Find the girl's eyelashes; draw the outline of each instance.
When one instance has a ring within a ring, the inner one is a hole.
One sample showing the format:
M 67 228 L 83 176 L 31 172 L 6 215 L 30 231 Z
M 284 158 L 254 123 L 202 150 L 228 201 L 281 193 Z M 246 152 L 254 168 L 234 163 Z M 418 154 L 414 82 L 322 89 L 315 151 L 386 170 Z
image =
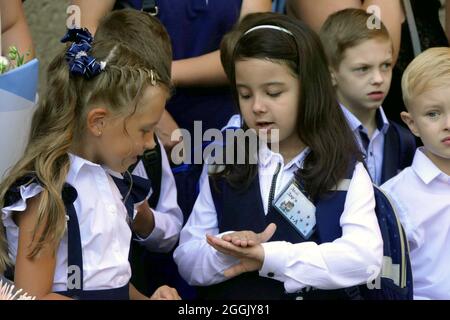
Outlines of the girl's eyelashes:
M 252 96 L 249 94 L 239 93 L 239 96 L 240 98 L 246 100 L 244 99 L 248 99 Z
M 155 125 L 152 125 L 148 126 L 148 125 L 140 129 L 140 130 L 143 134 L 147 134 L 153 131 Z
M 275 98 L 280 96 L 283 92 L 281 91 L 278 91 L 274 92 L 266 92 L 266 95 L 272 98 Z M 239 97 L 244 100 L 251 98 L 251 94 L 247 94 L 239 93 Z
M 282 93 L 282 91 L 277 91 L 279 92 L 267 92 L 267 95 L 273 98 L 279 97 Z

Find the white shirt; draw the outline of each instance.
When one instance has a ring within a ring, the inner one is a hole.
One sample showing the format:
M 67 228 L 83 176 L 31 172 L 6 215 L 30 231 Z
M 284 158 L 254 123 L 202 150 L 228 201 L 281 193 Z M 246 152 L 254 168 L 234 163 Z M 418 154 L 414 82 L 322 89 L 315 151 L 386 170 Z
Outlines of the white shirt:
M 128 257 L 131 238 L 131 231 L 127 221 L 127 211 L 122 202 L 122 197 L 111 177 L 102 166 L 69 153 L 70 167 L 66 181 L 77 190 L 78 196 L 74 203 L 74 207 L 78 218 L 82 245 L 84 281 L 83 286 L 84 290 L 97 290 L 117 288 L 125 285 L 130 281 L 131 273 Z M 18 243 L 18 228 L 11 217 L 13 212 L 23 212 L 26 208 L 26 200 L 34 197 L 43 190 L 38 184 L 33 183 L 27 186 L 20 186 L 22 199 L 8 207 L 2 208 L 2 218 L 6 231 L 11 259 L 15 261 Z M 67 245 L 67 229 L 57 250 L 55 271 L 52 291 L 67 291 Z
M 362 152 L 365 156 L 366 167 L 376 186 L 381 184 L 383 164 L 384 154 L 384 147 L 385 135 L 389 128 L 389 122 L 381 106 L 377 110 L 377 127 L 370 138 L 367 150 L 363 147 L 362 139 L 359 131 L 361 131 L 368 135 L 368 130 L 362 124 L 345 106 L 341 105 L 342 110 L 352 131 L 353 132 Z
M 441 171 L 424 153 L 424 147 L 417 148 L 412 165 L 404 170 L 381 186 L 391 196 L 399 217 L 404 227 L 409 243 L 413 277 L 414 299 L 450 299 L 450 273 L 449 269 L 450 261 L 450 177 Z
M 259 273 L 264 278 L 270 271 L 275 274 L 274 279 L 282 281 L 287 292 L 295 292 L 307 286 L 311 286 L 322 289 L 335 289 L 365 283 L 372 274 L 373 267 L 380 269 L 383 255 L 382 250 L 383 243 L 374 210 L 375 204 L 372 183 L 362 164 L 358 163 L 355 169 L 348 192 L 343 213 L 340 219 L 343 235 L 331 243 L 318 244 L 311 242 L 293 244 L 282 241 L 267 242 L 263 244 L 265 254 L 264 263 Z M 200 181 L 200 193 L 189 219 L 180 234 L 180 243 L 174 254 L 174 258 L 184 279 L 191 285 L 209 285 L 225 281 L 223 271 L 239 261 L 235 258 L 222 254 L 207 244 L 205 234 L 219 235 L 217 216 L 211 194 L 209 180 L 204 169 Z M 265 214 L 267 214 L 270 188 L 276 168 L 281 166 L 276 181 L 275 197 L 293 177 L 295 171 L 300 168 L 307 153 L 307 149 L 285 165 L 282 156 L 266 148 L 261 151 L 258 171 Z
M 137 237 L 137 241 L 144 245 L 148 250 L 158 252 L 168 252 L 174 247 L 178 240 L 179 235 L 183 222 L 183 214 L 177 203 L 177 191 L 175 182 L 165 150 L 160 141 L 161 149 L 161 155 L 162 171 L 160 192 L 160 196 L 156 207 L 152 209 L 154 216 L 155 227 L 148 237 L 144 239 Z M 133 174 L 146 178 L 148 178 L 142 161 L 141 160 L 133 171 Z

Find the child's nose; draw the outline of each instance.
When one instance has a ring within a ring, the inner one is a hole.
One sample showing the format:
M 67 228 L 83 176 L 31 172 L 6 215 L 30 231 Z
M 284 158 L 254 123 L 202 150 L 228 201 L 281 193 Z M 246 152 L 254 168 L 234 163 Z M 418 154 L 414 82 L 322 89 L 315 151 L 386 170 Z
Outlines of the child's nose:
M 265 110 L 267 110 L 263 99 L 257 95 L 255 95 L 252 107 L 253 112 L 256 113 L 262 113 L 267 111 Z
M 444 126 L 445 124 L 445 130 L 450 131 L 450 114 L 447 114 L 445 117 L 444 122 L 445 120 Z
M 380 84 L 384 82 L 384 77 L 381 71 L 379 70 L 374 70 L 374 72 L 372 78 L 372 82 L 375 84 Z
M 144 149 L 151 149 L 155 148 L 156 145 L 153 132 L 146 134 L 144 144 Z

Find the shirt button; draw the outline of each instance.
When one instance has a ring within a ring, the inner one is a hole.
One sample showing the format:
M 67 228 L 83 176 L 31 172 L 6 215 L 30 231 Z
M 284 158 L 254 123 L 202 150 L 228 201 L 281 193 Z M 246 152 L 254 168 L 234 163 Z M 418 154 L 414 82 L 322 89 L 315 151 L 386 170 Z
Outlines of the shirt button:
M 273 278 L 275 274 L 273 272 L 269 272 L 267 275 L 267 276 L 272 278 L 272 276 Z
M 114 214 L 118 213 L 117 212 L 115 205 L 111 204 L 110 206 L 109 204 L 107 209 L 110 213 Z

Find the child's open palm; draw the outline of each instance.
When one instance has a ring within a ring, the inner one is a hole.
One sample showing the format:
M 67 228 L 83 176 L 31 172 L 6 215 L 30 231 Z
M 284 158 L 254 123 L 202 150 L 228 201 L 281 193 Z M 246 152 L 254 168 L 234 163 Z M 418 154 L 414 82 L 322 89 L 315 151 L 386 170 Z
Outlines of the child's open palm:
M 272 223 L 262 232 L 258 234 L 256 234 L 250 231 L 244 231 L 240 232 L 241 235 L 252 236 L 252 240 L 256 243 L 248 246 L 236 245 L 231 241 L 227 241 L 223 239 L 209 235 L 206 236 L 208 244 L 215 248 L 219 252 L 232 256 L 240 260 L 239 263 L 225 270 L 223 275 L 228 278 L 232 278 L 246 272 L 255 271 L 261 269 L 264 259 L 264 250 L 261 243 L 268 241 L 273 235 L 276 229 L 276 225 Z

